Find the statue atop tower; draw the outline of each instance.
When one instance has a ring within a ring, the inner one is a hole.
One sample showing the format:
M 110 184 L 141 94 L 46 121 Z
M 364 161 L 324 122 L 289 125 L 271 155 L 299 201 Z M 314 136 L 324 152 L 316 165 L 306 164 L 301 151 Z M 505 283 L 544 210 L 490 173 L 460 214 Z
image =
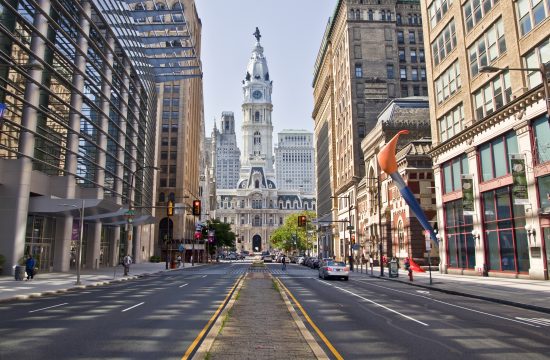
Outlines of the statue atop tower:
M 261 36 L 261 35 L 258 27 L 256 27 L 255 32 L 253 34 L 256 38 L 259 43 Z

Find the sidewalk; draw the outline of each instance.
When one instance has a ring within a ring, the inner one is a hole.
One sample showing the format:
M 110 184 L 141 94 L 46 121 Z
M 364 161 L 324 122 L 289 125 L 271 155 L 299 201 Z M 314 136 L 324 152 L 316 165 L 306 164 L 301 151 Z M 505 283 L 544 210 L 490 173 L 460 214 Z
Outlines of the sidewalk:
M 112 282 L 123 281 L 136 278 L 142 276 L 163 271 L 170 271 L 165 269 L 165 262 L 159 263 L 144 263 L 134 264 L 130 266 L 129 276 L 124 276 L 124 270 L 122 265 L 114 267 L 103 268 L 92 270 L 82 270 L 80 277 L 81 285 L 76 285 L 76 271 L 72 271 L 67 273 L 38 273 L 33 280 L 27 281 L 16 281 L 13 276 L 0 276 L 0 302 L 18 299 L 23 299 L 64 292 L 74 289 L 107 284 Z M 186 263 L 185 268 L 192 266 Z
M 442 274 L 437 271 L 432 270 L 432 286 L 429 282 L 429 272 L 421 273 L 413 272 L 413 281 L 409 282 L 408 273 L 403 268 L 399 269 L 399 276 L 396 278 L 389 278 L 388 268 L 384 268 L 384 279 L 392 281 L 397 281 L 422 288 L 491 301 L 504 304 L 550 313 L 550 281 L 521 279 L 514 279 L 489 277 Z M 371 276 L 370 269 L 366 274 L 364 266 L 362 275 L 358 267 L 356 272 L 351 273 L 351 278 L 356 279 L 367 276 Z M 373 277 L 380 277 L 380 267 L 375 267 L 373 273 Z
M 318 347 L 312 338 L 308 341 L 304 338 L 298 324 L 294 320 L 281 295 L 275 286 L 270 273 L 249 273 L 246 278 L 233 306 L 225 319 L 222 319 L 221 330 L 217 335 L 206 357 L 210 359 L 238 360 L 245 359 L 314 359 L 326 357 L 320 348 L 314 352 L 311 347 Z

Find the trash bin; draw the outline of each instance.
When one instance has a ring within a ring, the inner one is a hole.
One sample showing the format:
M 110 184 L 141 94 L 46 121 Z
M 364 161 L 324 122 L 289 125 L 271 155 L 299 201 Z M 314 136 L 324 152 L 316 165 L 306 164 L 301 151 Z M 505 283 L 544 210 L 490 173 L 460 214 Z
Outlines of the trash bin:
M 396 260 L 391 260 L 389 264 L 389 277 L 393 278 L 394 277 L 398 277 L 398 265 Z
M 19 281 L 23 281 L 26 275 L 25 270 L 25 266 L 21 266 L 17 265 L 16 267 L 15 265 L 15 272 L 14 276 L 15 280 Z

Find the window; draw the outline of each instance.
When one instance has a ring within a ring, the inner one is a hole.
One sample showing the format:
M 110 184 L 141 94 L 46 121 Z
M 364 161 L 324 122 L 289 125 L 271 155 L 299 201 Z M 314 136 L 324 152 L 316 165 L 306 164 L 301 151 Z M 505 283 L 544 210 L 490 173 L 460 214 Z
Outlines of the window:
M 458 91 L 461 87 L 460 69 L 458 61 L 456 61 L 445 71 L 441 75 L 435 82 L 436 99 L 439 104 Z
M 260 112 L 258 111 L 256 111 L 254 117 L 254 121 L 256 122 L 260 122 Z
M 405 54 L 405 50 L 403 49 L 399 49 L 398 51 L 399 61 L 402 62 L 406 62 Z
M 399 31 L 398 30 L 397 35 L 398 44 L 404 44 L 404 35 L 403 31 Z
M 432 49 L 432 54 L 434 61 L 434 65 L 438 65 L 456 46 L 456 31 L 454 21 L 453 19 L 443 30 L 435 40 L 431 43 Z
M 355 59 L 360 59 L 362 58 L 362 54 L 361 47 L 360 45 L 355 45 L 354 47 L 354 51 Z
M 159 199 L 158 201 L 162 203 L 165 202 L 165 193 L 161 192 L 159 195 Z
M 368 19 L 369 21 L 373 21 L 374 19 L 373 12 L 370 8 L 368 11 Z
M 421 63 L 424 63 L 425 61 L 425 56 L 424 49 L 420 49 L 419 52 L 419 58 Z
M 442 164 L 443 182 L 443 193 L 447 193 L 461 190 L 461 175 L 465 174 L 469 174 L 468 157 L 464 154 L 460 156 L 446 162 Z
M 401 14 L 396 14 L 396 19 L 397 25 L 402 25 L 402 21 Z
M 468 50 L 471 75 L 476 76 L 479 72 L 479 68 L 488 65 L 498 58 L 500 55 L 506 51 L 506 45 L 504 35 L 504 31 L 502 17 L 488 29 Z
M 463 130 L 464 113 L 462 103 L 448 112 L 439 119 L 438 118 L 439 136 L 441 142 L 445 141 L 451 138 L 458 133 Z
M 417 61 L 417 55 L 416 50 L 410 50 L 410 60 L 412 63 L 416 63 Z
M 168 158 L 168 152 L 166 151 L 161 151 L 161 160 L 167 160 Z
M 550 128 L 548 125 L 548 120 L 546 116 L 541 116 L 533 121 L 531 125 L 534 131 L 534 138 L 536 150 L 536 160 L 538 164 L 543 163 L 550 161 Z
M 403 80 L 407 80 L 407 71 L 405 67 L 400 67 L 400 79 Z
M 426 70 L 425 68 L 421 68 L 420 71 L 420 78 L 422 81 L 426 81 L 427 77 L 426 76 Z
M 358 78 L 362 78 L 362 65 L 360 64 L 356 64 L 355 67 L 355 77 Z
M 539 68 L 541 63 L 546 63 L 550 61 L 550 38 L 548 38 L 532 50 L 527 53 L 524 58 L 525 67 L 532 68 Z M 542 83 L 541 74 L 539 71 L 532 71 L 534 72 L 529 72 L 527 76 L 529 89 L 533 88 Z
M 479 153 L 481 172 L 481 181 L 485 181 L 504 176 L 510 173 L 510 154 L 517 154 L 518 152 L 517 138 L 515 132 L 510 132 L 479 146 Z
M 447 232 L 446 245 L 447 255 L 449 266 L 454 268 L 471 269 L 475 269 L 475 239 L 471 233 L 473 229 L 473 215 L 464 215 L 463 208 L 462 199 L 444 203 L 444 210 L 445 228 Z
M 480 22 L 485 15 L 499 0 L 469 0 L 463 5 L 465 22 L 467 32 L 469 32 L 476 24 Z
M 486 192 L 482 194 L 482 204 L 483 208 L 482 217 L 482 221 L 485 225 L 486 237 L 486 247 L 489 269 L 499 271 L 528 272 L 530 266 L 529 261 L 529 253 L 527 236 L 525 228 L 525 206 L 514 206 L 514 201 L 510 185 L 502 188 Z
M 412 68 L 411 71 L 411 79 L 414 81 L 418 81 L 418 69 L 416 68 Z
M 407 97 L 408 95 L 408 86 L 404 85 L 402 86 L 401 87 L 401 97 Z
M 544 0 L 517 0 L 517 8 L 519 20 L 520 33 L 523 36 L 530 32 L 530 31 L 545 19 L 548 15 L 550 3 Z
M 177 158 L 177 152 L 175 151 L 170 151 L 170 159 L 172 160 L 176 160 Z
M 381 21 L 386 21 L 386 15 L 385 10 L 381 10 Z
M 394 66 L 392 64 L 388 64 L 387 67 L 387 79 L 394 79 Z
M 509 71 L 504 71 L 487 83 L 484 87 L 473 93 L 474 103 L 476 111 L 476 116 L 477 120 L 481 120 L 481 119 L 497 110 L 506 104 L 511 100 L 511 89 Z
M 418 85 L 414 85 L 413 88 L 413 96 L 420 96 L 420 87 Z
M 164 146 L 168 146 L 168 137 L 162 137 L 161 141 L 161 145 Z
M 415 44 L 416 42 L 415 31 L 409 31 L 409 38 L 408 36 L 409 40 L 409 44 Z
M 402 220 L 399 220 L 398 223 L 397 229 L 398 241 L 399 251 L 405 251 L 405 246 L 404 237 L 405 239 L 404 233 L 403 224 Z
M 259 131 L 256 131 L 254 134 L 254 140 L 253 138 L 254 145 L 260 145 L 261 143 L 261 136 Z

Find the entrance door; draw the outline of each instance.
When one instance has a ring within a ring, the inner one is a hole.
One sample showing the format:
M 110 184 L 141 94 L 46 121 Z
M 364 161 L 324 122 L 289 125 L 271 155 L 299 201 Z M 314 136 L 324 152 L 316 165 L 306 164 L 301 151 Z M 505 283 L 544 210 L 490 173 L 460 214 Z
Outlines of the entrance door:
M 544 241 L 546 266 L 547 272 L 550 279 L 550 228 L 548 227 L 547 227 L 543 229 L 544 231 Z
M 253 239 L 252 240 L 252 245 L 253 249 L 251 249 L 255 252 L 259 252 L 262 251 L 262 246 L 261 236 L 259 235 L 254 235 Z

